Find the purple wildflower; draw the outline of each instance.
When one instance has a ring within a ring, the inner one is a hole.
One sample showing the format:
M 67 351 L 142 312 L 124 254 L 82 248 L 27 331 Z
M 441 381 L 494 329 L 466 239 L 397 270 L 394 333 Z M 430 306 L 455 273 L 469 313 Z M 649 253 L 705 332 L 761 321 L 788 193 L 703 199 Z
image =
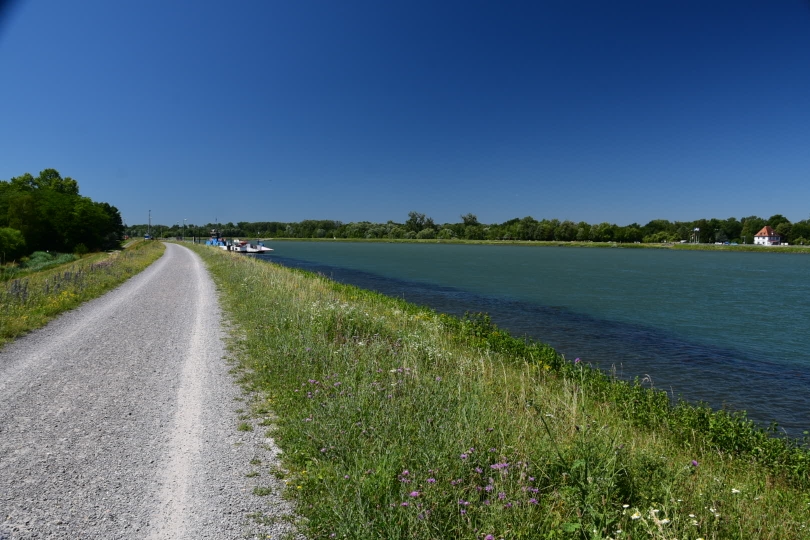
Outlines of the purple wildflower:
M 468 458 L 468 454 L 464 453 L 463 452 L 460 456 L 461 459 L 464 460 Z
M 435 478 L 431 478 L 433 477 L 429 478 L 428 477 L 427 482 L 430 484 L 432 484 L 436 482 Z
M 417 491 L 413 491 L 409 494 L 410 496 L 411 497 L 417 497 L 421 494 Z
M 691 464 L 694 467 L 698 467 L 699 465 L 698 461 L 692 459 Z
M 580 358 L 576 358 L 574 361 L 574 364 L 578 364 L 582 361 L 581 360 Z

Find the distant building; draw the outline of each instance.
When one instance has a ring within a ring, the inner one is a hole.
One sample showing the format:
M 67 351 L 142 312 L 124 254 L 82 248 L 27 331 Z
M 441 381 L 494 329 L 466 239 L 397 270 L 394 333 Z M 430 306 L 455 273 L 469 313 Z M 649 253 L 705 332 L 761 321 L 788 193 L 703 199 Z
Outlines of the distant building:
M 781 245 L 781 236 L 773 228 L 769 226 L 764 226 L 754 237 L 754 245 Z

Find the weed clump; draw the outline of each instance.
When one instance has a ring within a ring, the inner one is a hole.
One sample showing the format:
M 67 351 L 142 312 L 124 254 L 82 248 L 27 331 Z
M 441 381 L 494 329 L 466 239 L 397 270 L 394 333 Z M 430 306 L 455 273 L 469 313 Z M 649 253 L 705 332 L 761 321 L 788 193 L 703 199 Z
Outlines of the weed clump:
M 80 260 L 73 254 L 55 255 L 44 252 L 35 252 L 28 260 L 21 264 L 17 276 L 0 284 L 0 345 L 5 343 L 29 331 L 42 326 L 54 317 L 108 291 L 144 269 L 163 253 L 164 245 L 157 243 L 140 243 L 122 252 L 95 254 Z

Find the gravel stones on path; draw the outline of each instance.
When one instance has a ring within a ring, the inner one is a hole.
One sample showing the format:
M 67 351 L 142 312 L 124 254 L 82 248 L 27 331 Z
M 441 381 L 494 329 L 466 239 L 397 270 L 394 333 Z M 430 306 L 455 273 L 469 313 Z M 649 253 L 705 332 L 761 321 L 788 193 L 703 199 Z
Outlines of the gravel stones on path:
M 44 328 L 15 341 L 0 352 L 0 540 L 23 538 L 78 538 L 219 539 L 296 537 L 291 506 L 280 497 L 283 484 L 269 473 L 279 451 L 258 425 L 251 431 L 236 430 L 242 419 L 236 411 L 250 407 L 227 371 L 216 288 L 198 256 L 183 246 L 169 244 L 161 259 L 117 289 L 62 316 Z M 270 494 L 261 497 L 252 493 L 255 486 L 270 488 Z

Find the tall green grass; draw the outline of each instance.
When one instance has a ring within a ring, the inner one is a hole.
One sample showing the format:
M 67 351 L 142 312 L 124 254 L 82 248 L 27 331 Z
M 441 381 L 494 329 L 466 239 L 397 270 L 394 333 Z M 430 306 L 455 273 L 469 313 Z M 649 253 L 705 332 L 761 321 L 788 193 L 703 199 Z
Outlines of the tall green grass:
M 0 346 L 27 332 L 43 326 L 59 314 L 73 308 L 110 290 L 144 269 L 162 255 L 165 246 L 157 242 L 138 242 L 123 251 L 111 253 L 98 253 L 76 260 L 71 254 L 65 262 L 57 258 L 33 267 L 25 274 L 0 284 Z M 56 267 L 51 263 L 56 260 Z
M 800 443 L 775 439 L 735 415 L 670 402 L 665 394 L 611 378 L 580 363 L 566 360 L 545 345 L 520 341 L 497 329 L 483 314 L 461 320 L 314 275 L 203 247 L 197 247 L 212 271 L 234 331 L 231 346 L 240 363 L 243 383 L 262 397 L 253 408 L 273 424 L 270 432 L 282 449 L 287 495 L 296 500 L 304 531 L 310 538 L 666 538 L 809 538 L 808 449 Z

